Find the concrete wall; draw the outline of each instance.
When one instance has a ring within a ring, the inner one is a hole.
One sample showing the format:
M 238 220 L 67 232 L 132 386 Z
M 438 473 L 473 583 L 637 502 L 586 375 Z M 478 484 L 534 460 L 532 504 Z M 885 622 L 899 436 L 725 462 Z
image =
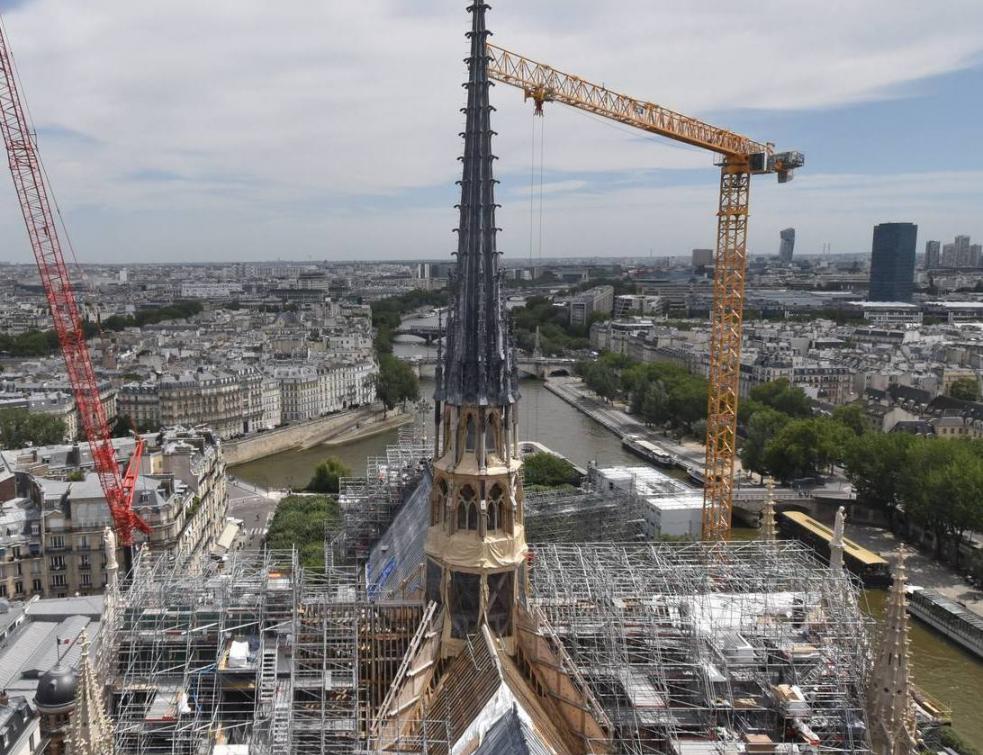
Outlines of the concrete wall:
M 361 423 L 372 421 L 377 416 L 382 417 L 382 409 L 371 407 L 364 407 L 358 409 L 339 413 L 302 422 L 295 422 L 290 425 L 244 438 L 223 442 L 222 448 L 225 460 L 228 466 L 243 463 L 294 448 L 306 448 L 322 442 Z

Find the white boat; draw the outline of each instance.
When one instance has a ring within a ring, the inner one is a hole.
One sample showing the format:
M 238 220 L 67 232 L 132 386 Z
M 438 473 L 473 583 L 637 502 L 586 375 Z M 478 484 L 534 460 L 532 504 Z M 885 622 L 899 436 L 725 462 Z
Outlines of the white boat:
M 937 592 L 912 586 L 908 588 L 908 611 L 914 616 L 978 657 L 983 658 L 983 617 L 963 606 L 957 602 Z

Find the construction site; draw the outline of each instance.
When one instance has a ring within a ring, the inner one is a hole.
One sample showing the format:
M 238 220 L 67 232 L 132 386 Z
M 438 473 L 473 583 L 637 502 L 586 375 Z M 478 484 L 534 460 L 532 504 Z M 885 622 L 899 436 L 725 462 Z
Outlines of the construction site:
M 412 731 L 375 750 L 370 743 L 373 725 L 396 681 L 408 673 L 406 660 L 432 627 L 436 605 L 423 602 L 422 552 L 431 480 L 423 462 L 429 441 L 418 424 L 374 463 L 367 478 L 346 481 L 345 529 L 325 542 L 333 560 L 323 573 L 300 568 L 295 552 L 240 552 L 195 574 L 146 554 L 139 556 L 129 584 L 112 603 L 100 649 L 100 669 L 107 682 L 116 753 L 216 753 L 451 752 L 469 723 L 468 710 L 485 708 L 491 688 L 480 679 L 498 671 L 481 635 L 470 638 L 461 684 L 469 699 L 407 727 Z M 538 617 L 538 641 L 562 647 L 566 677 L 578 684 L 602 725 L 598 736 L 583 743 L 585 753 L 865 752 L 863 693 L 868 657 L 867 629 L 858 612 L 859 588 L 846 573 L 819 563 L 805 545 L 778 541 L 673 544 L 640 542 L 641 517 L 631 496 L 586 490 L 528 495 L 525 522 L 537 539 L 529 547 L 527 610 Z M 399 531 L 400 558 L 390 561 L 393 534 Z

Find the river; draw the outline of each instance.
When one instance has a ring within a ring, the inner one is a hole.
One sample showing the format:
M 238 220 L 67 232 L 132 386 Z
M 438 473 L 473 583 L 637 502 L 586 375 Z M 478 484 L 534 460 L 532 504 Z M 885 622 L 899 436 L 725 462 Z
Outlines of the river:
M 522 397 L 519 409 L 520 438 L 538 441 L 562 454 L 580 467 L 592 460 L 603 466 L 641 463 L 639 459 L 623 450 L 616 436 L 544 388 L 541 382 L 526 379 L 520 386 Z M 952 708 L 955 727 L 966 739 L 983 749 L 983 716 L 980 712 L 983 695 L 983 663 L 912 618 L 911 645 L 915 681 L 928 693 Z M 337 456 L 358 475 L 364 474 L 366 457 L 382 454 L 386 446 L 395 442 L 398 433 L 394 430 L 332 448 L 318 447 L 302 451 L 289 451 L 232 468 L 231 473 L 253 483 L 268 487 L 302 487 L 310 478 L 316 465 L 330 455 Z M 394 348 L 399 357 L 430 353 L 424 345 L 414 339 L 399 339 Z M 885 595 L 884 590 L 870 590 L 866 592 L 870 614 L 879 618 L 882 614 Z M 432 381 L 422 381 L 421 396 L 432 396 Z M 738 538 L 754 537 L 755 530 L 736 530 L 733 535 Z

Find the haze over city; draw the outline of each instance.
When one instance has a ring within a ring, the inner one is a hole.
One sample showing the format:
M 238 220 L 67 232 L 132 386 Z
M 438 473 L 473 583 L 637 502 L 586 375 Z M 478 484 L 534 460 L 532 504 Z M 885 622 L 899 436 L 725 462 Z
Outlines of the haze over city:
M 460 33 L 455 2 L 370 2 L 279 7 L 252 1 L 229 7 L 190 3 L 65 3 L 48 0 L 0 2 L 9 34 L 18 41 L 18 63 L 44 159 L 81 262 L 439 258 L 452 250 L 460 104 Z M 774 254 L 780 227 L 797 227 L 799 252 L 868 252 L 873 224 L 898 220 L 918 223 L 920 241 L 963 233 L 983 237 L 983 155 L 977 147 L 982 104 L 965 93 L 983 90 L 983 7 L 977 2 L 879 2 L 824 4 L 753 2 L 729 11 L 726 4 L 549 2 L 502 4 L 493 42 L 641 99 L 648 99 L 807 154 L 807 164 L 789 187 L 757 180 L 750 240 L 751 253 Z M 530 254 L 530 179 L 534 132 L 542 143 L 543 235 L 539 246 L 537 189 L 531 251 L 538 256 L 663 256 L 712 245 L 717 177 L 709 156 L 554 104 L 535 125 L 530 104 L 515 90 L 499 86 L 491 93 L 496 112 L 501 250 L 512 259 Z M 0 259 L 26 263 L 31 257 L 10 186 L 0 185 Z

